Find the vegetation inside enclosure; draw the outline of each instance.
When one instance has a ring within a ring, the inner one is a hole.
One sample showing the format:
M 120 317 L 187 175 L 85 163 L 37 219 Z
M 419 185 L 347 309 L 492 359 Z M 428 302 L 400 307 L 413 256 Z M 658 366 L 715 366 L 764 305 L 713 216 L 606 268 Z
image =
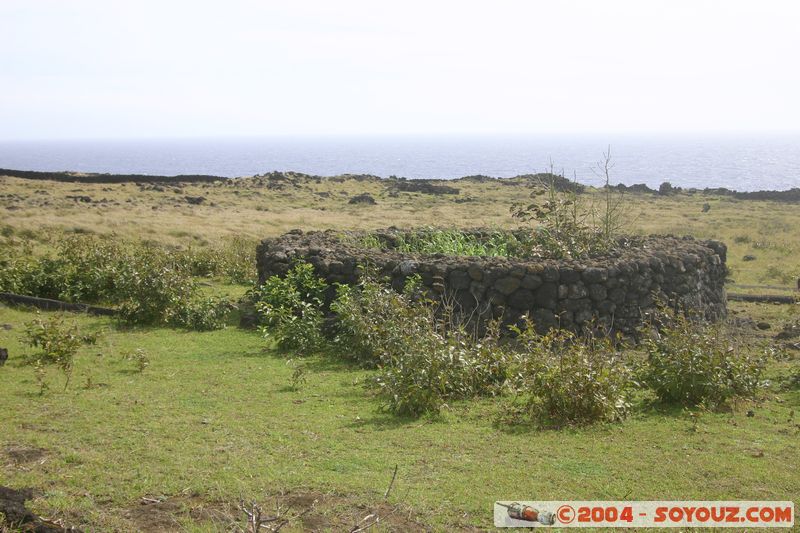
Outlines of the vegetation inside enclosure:
M 374 530 L 453 530 L 492 527 L 491 501 L 531 494 L 543 499 L 800 500 L 797 446 L 800 370 L 799 306 L 729 302 L 729 322 L 711 327 L 689 321 L 664 321 L 642 331 L 639 345 L 556 332 L 540 334 L 522 326 L 513 341 L 460 328 L 412 285 L 402 295 L 371 279 L 359 287 L 323 287 L 307 268 L 254 289 L 254 243 L 294 228 L 371 230 L 391 224 L 422 233 L 432 226 L 459 234 L 471 227 L 518 228 L 507 207 L 529 193 L 532 180 L 458 181 L 459 194 L 392 193 L 376 180 L 305 180 L 291 176 L 283 180 L 156 186 L 29 181 L 1 177 L 0 290 L 123 308 L 131 319 L 43 312 L 0 304 L 0 347 L 9 353 L 0 375 L 0 487 L 34 488 L 28 507 L 37 515 L 88 531 L 229 531 L 247 527 L 246 511 L 285 512 L 286 530 L 351 530 L 369 516 L 381 517 Z M 625 203 L 646 214 L 619 231 L 634 234 L 667 233 L 723 240 L 728 246 L 729 292 L 792 294 L 800 273 L 800 213 L 793 204 L 673 190 L 669 195 L 626 192 Z M 249 289 L 261 300 L 262 331 L 231 328 L 236 316 L 215 303 L 236 300 Z M 606 189 L 584 188 L 576 197 L 595 212 L 583 222 L 599 225 Z M 350 205 L 350 197 L 369 192 L 379 205 Z M 544 223 L 533 218 L 522 227 L 532 237 Z M 209 330 L 219 308 L 227 328 Z M 547 191 L 526 201 L 546 209 Z M 397 474 L 390 494 L 384 498 L 396 464 Z M 183 196 L 207 199 L 190 205 Z
M 365 248 L 388 249 L 411 253 L 463 256 L 537 258 L 587 258 L 605 254 L 622 244 L 622 230 L 628 226 L 633 218 L 623 192 L 610 186 L 609 179 L 611 165 L 609 153 L 599 167 L 604 173 L 605 185 L 598 199 L 584 194 L 585 188 L 571 183 L 562 176 L 551 173 L 541 175 L 531 185 L 530 202 L 515 202 L 511 209 L 513 218 L 521 225 L 521 229 L 515 232 L 498 230 L 480 233 L 431 227 L 396 233 L 387 239 L 371 234 L 354 238 L 344 237 Z
M 581 188 L 559 186 L 559 182 L 566 181 L 564 177 L 549 173 L 535 183 L 530 198 L 535 201 L 528 203 L 515 203 L 512 208 L 512 216 L 521 222 L 532 226 L 532 246 L 527 254 L 544 257 L 571 258 L 590 257 L 606 253 L 616 246 L 624 228 L 629 227 L 631 220 L 630 205 L 626 202 L 624 192 L 611 187 L 610 174 L 612 166 L 610 147 L 602 162 L 597 163 L 597 172 L 605 182 L 599 197 L 587 197 Z
M 430 227 L 398 234 L 393 238 L 393 242 L 389 243 L 374 235 L 369 234 L 356 238 L 355 243 L 363 247 L 379 249 L 388 248 L 402 252 L 410 253 L 433 254 L 439 253 L 447 255 L 460 256 L 505 257 L 526 257 L 532 251 L 527 239 L 506 231 L 497 231 L 491 232 L 487 235 L 478 235 L 457 230 L 449 230 Z

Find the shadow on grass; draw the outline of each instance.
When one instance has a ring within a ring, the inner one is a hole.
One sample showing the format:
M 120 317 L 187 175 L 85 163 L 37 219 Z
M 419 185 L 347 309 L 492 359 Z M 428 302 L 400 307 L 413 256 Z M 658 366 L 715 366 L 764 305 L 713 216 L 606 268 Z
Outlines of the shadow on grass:
M 333 356 L 313 356 L 302 361 L 309 371 L 322 372 L 327 371 L 332 372 L 360 372 L 365 369 L 355 363 Z
M 442 422 L 441 416 L 429 415 L 421 417 L 416 417 L 408 415 L 397 415 L 389 412 L 379 411 L 362 418 L 349 422 L 342 427 L 355 430 L 366 428 L 377 431 L 381 431 L 397 429 L 412 429 L 435 423 Z
M 256 357 L 265 356 L 286 361 L 290 359 L 303 364 L 308 371 L 321 372 L 325 371 L 340 372 L 359 372 L 366 369 L 364 366 L 338 355 L 335 351 L 329 350 L 318 351 L 313 353 L 305 354 L 289 349 L 282 349 L 272 345 L 268 345 L 256 351 L 253 351 L 246 354 L 240 354 L 246 357 Z
M 514 404 L 508 401 L 504 404 L 498 403 L 491 413 L 486 413 L 486 417 L 491 417 L 493 427 L 497 430 L 510 435 L 516 435 L 547 432 L 557 432 L 572 435 L 577 435 L 587 432 L 609 432 L 635 421 L 643 421 L 667 418 L 678 420 L 686 420 L 687 408 L 681 405 L 665 404 L 654 399 L 648 398 L 634 402 L 629 415 L 626 419 L 618 421 L 603 421 L 579 423 L 561 423 L 545 420 L 533 420 L 523 404 Z M 726 413 L 724 409 L 717 413 Z
M 561 425 L 549 423 L 543 425 L 529 419 L 506 420 L 501 417 L 495 417 L 491 424 L 494 429 L 507 435 L 559 434 L 573 436 L 584 434 L 590 432 L 594 434 L 611 431 L 618 423 L 608 422 L 599 422 L 588 424 L 561 424 Z
M 140 375 L 144 373 L 144 372 L 136 368 L 121 368 L 116 371 L 116 373 L 123 375 L 131 376 L 132 375 Z

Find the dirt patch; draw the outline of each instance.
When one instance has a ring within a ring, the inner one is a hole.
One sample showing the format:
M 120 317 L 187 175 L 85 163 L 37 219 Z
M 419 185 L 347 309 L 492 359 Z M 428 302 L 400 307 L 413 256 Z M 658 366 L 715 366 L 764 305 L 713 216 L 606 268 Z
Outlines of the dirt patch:
M 188 521 L 201 522 L 215 522 L 220 521 L 229 522 L 225 509 L 214 503 L 205 501 L 197 494 L 188 496 L 182 495 L 166 498 L 144 497 L 136 504 L 123 511 L 123 517 L 132 522 L 136 529 L 142 531 L 181 531 L 185 529 L 182 525 Z
M 381 530 L 396 531 L 423 531 L 431 530 L 408 509 L 383 502 L 373 505 L 358 501 L 355 497 L 315 491 L 298 491 L 270 497 L 274 505 L 289 509 L 289 514 L 297 517 L 289 524 L 301 527 L 307 531 L 348 531 L 373 524 Z
M 60 525 L 43 519 L 26 508 L 25 502 L 33 498 L 33 490 L 28 488 L 16 489 L 0 486 L 0 515 L 6 524 L 21 531 L 41 533 L 52 533 L 70 531 L 79 531 L 72 528 L 66 528 Z
M 46 450 L 41 448 L 18 445 L 12 445 L 7 447 L 3 451 L 4 455 L 8 458 L 13 465 L 17 466 L 39 461 L 45 456 Z
M 183 531 L 188 524 L 208 525 L 221 530 L 230 530 L 236 527 L 247 528 L 247 517 L 244 509 L 253 512 L 260 509 L 262 518 L 270 521 L 265 523 L 274 528 L 282 523 L 281 530 L 326 531 L 349 531 L 366 526 L 383 531 L 427 531 L 433 529 L 423 522 L 407 507 L 380 501 L 374 504 L 364 502 L 353 496 L 328 493 L 307 489 L 299 489 L 294 491 L 267 494 L 254 501 L 214 501 L 197 494 L 176 496 L 165 498 L 145 497 L 122 512 L 122 516 L 137 530 L 145 532 L 166 531 Z M 265 524 L 261 531 L 271 531 Z

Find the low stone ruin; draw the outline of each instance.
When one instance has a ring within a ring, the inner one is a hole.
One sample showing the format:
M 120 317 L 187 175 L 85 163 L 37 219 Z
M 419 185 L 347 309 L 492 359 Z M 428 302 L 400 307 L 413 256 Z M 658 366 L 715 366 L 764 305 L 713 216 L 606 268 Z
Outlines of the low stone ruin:
M 463 315 L 480 321 L 498 317 L 506 324 L 516 323 L 527 313 L 540 331 L 555 327 L 577 330 L 592 323 L 610 330 L 631 333 L 641 326 L 645 314 L 660 302 L 689 311 L 706 320 L 716 320 L 726 316 L 725 278 L 727 274 L 725 244 L 711 240 L 697 240 L 691 237 L 653 236 L 627 241 L 606 256 L 582 260 L 534 259 L 450 256 L 442 254 L 416 254 L 399 252 L 391 246 L 402 230 L 389 229 L 371 233 L 387 246 L 381 249 L 363 248 L 353 242 L 367 234 L 362 232 L 307 232 L 294 230 L 280 237 L 262 241 L 257 250 L 257 263 L 260 283 L 273 275 L 283 275 L 290 269 L 293 261 L 301 260 L 311 264 L 318 275 L 330 283 L 357 284 L 367 265 L 400 291 L 408 277 L 418 273 L 427 289 L 453 303 Z M 479 237 L 488 233 L 475 230 L 467 232 Z

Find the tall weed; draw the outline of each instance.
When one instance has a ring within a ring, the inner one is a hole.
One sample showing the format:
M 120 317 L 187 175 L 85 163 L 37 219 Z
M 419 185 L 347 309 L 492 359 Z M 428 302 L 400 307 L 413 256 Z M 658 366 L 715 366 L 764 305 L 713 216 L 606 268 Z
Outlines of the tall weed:
M 51 315 L 46 321 L 38 312 L 36 317 L 25 325 L 24 339 L 27 344 L 38 351 L 25 361 L 33 367 L 42 392 L 48 388 L 45 379 L 45 366 L 57 366 L 66 375 L 65 390 L 68 386 L 72 372 L 74 356 L 83 344 L 93 343 L 95 338 L 90 336 L 80 336 L 76 324 L 67 324 L 62 316 L 57 314 Z

